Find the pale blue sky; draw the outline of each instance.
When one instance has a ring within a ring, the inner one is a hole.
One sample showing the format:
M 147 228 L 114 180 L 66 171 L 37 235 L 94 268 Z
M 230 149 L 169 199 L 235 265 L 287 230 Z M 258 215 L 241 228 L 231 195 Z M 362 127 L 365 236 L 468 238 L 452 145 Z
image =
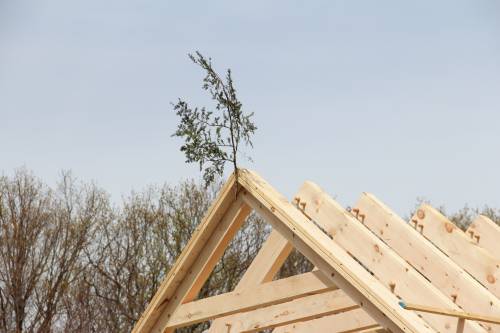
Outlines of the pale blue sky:
M 361 191 L 371 191 L 399 213 L 407 213 L 419 195 L 455 210 L 464 204 L 500 206 L 500 1 L 222 1 L 178 2 L 153 0 L 137 1 L 0 0 L 0 172 L 8 175 L 23 164 L 52 185 L 61 169 L 70 169 L 82 180 L 93 180 L 112 193 L 114 200 L 119 203 L 121 195 L 153 183 L 175 182 L 186 177 L 199 177 L 197 166 L 186 166 L 178 149 L 180 142 L 170 137 L 177 122 L 169 103 L 180 97 L 202 104 L 207 101 L 200 87 L 202 74 L 185 56 L 196 49 L 213 58 L 218 69 L 231 67 L 245 108 L 255 113 L 255 120 L 259 128 L 255 138 L 254 164 L 245 164 L 255 170 L 290 198 L 305 179 L 314 180 L 345 205 L 354 203 Z

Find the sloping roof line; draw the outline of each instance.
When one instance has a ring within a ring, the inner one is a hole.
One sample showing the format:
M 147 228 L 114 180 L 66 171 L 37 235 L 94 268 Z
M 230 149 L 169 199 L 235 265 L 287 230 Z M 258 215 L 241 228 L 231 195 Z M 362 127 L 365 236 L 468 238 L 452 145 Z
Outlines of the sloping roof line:
M 495 258 L 483 249 L 473 250 L 489 260 L 485 265 L 469 265 L 466 272 L 462 267 L 463 263 L 446 253 L 457 242 L 452 238 L 439 242 L 443 236 L 436 233 L 435 220 L 442 221 L 441 216 L 426 206 L 420 208 L 413 219 L 415 228 L 411 227 L 370 194 L 363 194 L 352 214 L 346 211 L 318 187 L 307 181 L 294 199 L 297 208 L 254 172 L 243 169 L 238 172 L 238 181 L 233 174 L 228 180 L 136 325 L 133 332 L 172 332 L 177 328 L 214 318 L 208 332 L 256 332 L 266 328 L 276 328 L 273 332 L 306 332 L 327 330 L 338 332 L 384 328 L 394 332 L 455 332 L 460 323 L 454 318 L 426 315 L 418 316 L 415 312 L 402 309 L 398 304 L 400 296 L 413 303 L 422 303 L 456 310 L 473 308 L 487 315 L 498 313 L 500 306 L 496 286 Z M 234 291 L 204 299 L 196 300 L 198 293 L 226 248 L 252 209 L 272 225 L 273 231 Z M 294 246 L 316 266 L 316 271 L 276 281 L 271 281 Z M 499 327 L 467 321 L 465 332 L 500 332 Z M 460 234 L 461 230 L 452 229 L 447 236 Z M 464 235 L 459 244 L 472 241 Z M 411 253 L 413 245 L 419 253 Z

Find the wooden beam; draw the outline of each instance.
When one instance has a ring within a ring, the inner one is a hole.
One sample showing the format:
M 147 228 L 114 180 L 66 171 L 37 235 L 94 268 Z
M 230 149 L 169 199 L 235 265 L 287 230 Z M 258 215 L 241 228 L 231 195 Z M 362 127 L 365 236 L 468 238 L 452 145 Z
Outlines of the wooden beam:
M 417 333 L 436 332 L 415 314 L 401 309 L 397 304 L 397 298 L 341 248 L 316 226 L 312 223 L 273 188 L 253 172 L 246 170 L 241 170 L 239 176 L 239 182 L 244 189 L 243 196 L 244 200 L 271 224 L 317 267 L 358 304 L 366 310 L 381 326 L 386 327 L 395 333 L 412 332 Z
M 433 306 L 460 309 L 457 305 L 434 286 L 384 242 L 368 229 L 335 201 L 317 185 L 311 182 L 305 182 L 296 196 L 305 215 L 309 217 L 329 234 L 337 244 L 359 261 L 389 290 L 396 296 L 415 303 L 427 303 Z M 423 319 L 439 332 L 446 332 L 449 328 L 458 326 L 458 319 L 422 314 Z M 466 322 L 467 332 L 484 332 L 483 328 L 476 323 Z M 403 233 L 400 237 L 406 237 Z
M 336 290 L 320 294 L 305 297 L 292 301 L 259 309 L 249 312 L 240 314 L 237 321 L 233 322 L 231 326 L 227 326 L 225 333 L 256 332 L 263 330 L 293 323 L 300 321 L 309 320 L 328 315 L 349 311 L 360 307 L 355 303 L 344 293 L 340 290 Z
M 203 220 L 196 229 L 191 239 L 170 271 L 132 331 L 144 333 L 148 332 L 161 333 L 176 307 L 186 300 L 193 297 L 206 279 L 223 252 L 225 248 L 247 216 L 251 210 L 242 202 L 240 197 L 236 198 L 236 184 L 233 174 L 225 184 Z
M 473 311 L 492 316 L 500 313 L 500 300 L 496 297 L 446 255 L 421 235 L 412 225 L 407 223 L 382 202 L 373 195 L 368 193 L 363 193 L 354 207 L 353 214 L 363 217 L 363 225 L 369 229 L 438 288 L 453 301 L 466 311 Z M 489 332 L 500 333 L 500 325 L 483 324 Z
M 486 250 L 480 247 L 476 244 L 461 230 L 450 221 L 441 213 L 429 205 L 423 204 L 417 211 L 413 217 L 411 223 L 417 226 L 420 233 L 451 258 L 451 259 L 474 277 L 497 297 L 500 297 L 500 261 L 494 257 Z
M 261 283 L 271 281 L 291 251 L 293 246 L 277 232 L 273 230 L 256 257 L 241 279 L 235 290 L 240 291 L 247 289 L 254 288 Z M 375 322 L 361 309 L 332 316 L 333 318 L 326 320 L 328 317 L 297 323 L 287 326 L 281 326 L 274 329 L 274 333 L 283 333 L 322 332 L 327 330 L 332 333 L 337 332 L 367 332 L 380 326 Z M 236 314 L 213 320 L 210 329 L 205 332 L 225 332 L 228 327 L 234 326 L 234 322 L 239 321 L 240 314 Z M 315 271 L 315 274 L 322 274 L 321 271 Z M 305 316 L 311 315 L 306 313 Z
M 355 309 L 350 311 L 307 321 L 302 321 L 287 325 L 278 327 L 273 330 L 273 333 L 303 333 L 320 332 L 337 333 L 360 332 L 365 332 L 374 331 L 381 328 L 363 309 Z
M 493 221 L 487 217 L 483 215 L 479 215 L 472 223 L 467 230 L 466 234 L 471 238 L 471 240 L 486 250 L 497 259 L 500 259 L 500 226 Z
M 249 311 L 268 306 L 288 302 L 295 299 L 332 290 L 337 289 L 330 280 L 325 278 L 321 272 L 315 271 L 261 284 L 241 291 L 235 291 L 186 303 L 180 306 L 175 312 L 168 322 L 168 328 L 176 328 L 183 327 L 208 320 L 236 313 Z
M 153 332 L 158 333 L 162 332 L 167 333 L 174 331 L 166 328 L 172 316 L 178 307 L 183 303 L 189 302 L 196 298 L 200 290 L 215 266 L 222 256 L 229 243 L 243 224 L 250 211 L 249 207 L 245 204 L 241 202 L 241 196 L 238 195 L 235 203 L 230 208 L 210 237 L 196 261 L 174 295 L 153 327 Z
M 293 249 L 292 244 L 285 239 L 277 231 L 273 230 L 260 251 L 238 283 L 237 290 L 245 289 L 247 287 L 252 287 L 259 284 L 272 281 Z
M 461 311 L 458 311 L 450 309 L 442 309 L 429 306 L 416 304 L 408 303 L 401 301 L 400 304 L 404 309 L 409 310 L 413 310 L 415 311 L 455 317 L 458 318 L 496 324 L 500 324 L 500 317 L 495 317 L 485 316 L 481 314 L 478 314 Z
M 235 288 L 235 291 L 240 291 L 257 286 L 262 283 L 272 281 L 274 277 L 281 267 L 293 248 L 291 244 L 276 231 L 272 229 L 272 231 L 254 259 Z M 228 323 L 230 324 L 233 316 L 226 316 L 223 321 L 220 319 L 214 319 L 206 333 L 217 333 L 223 331 Z

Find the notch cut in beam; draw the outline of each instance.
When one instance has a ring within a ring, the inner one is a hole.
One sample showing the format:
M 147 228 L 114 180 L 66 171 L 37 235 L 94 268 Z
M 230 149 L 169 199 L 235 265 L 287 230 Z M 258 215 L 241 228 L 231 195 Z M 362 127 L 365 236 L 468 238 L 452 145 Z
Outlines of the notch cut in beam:
M 467 230 L 467 234 L 474 243 L 485 249 L 498 259 L 500 259 L 500 244 L 498 241 L 500 238 L 500 226 L 493 221 L 487 217 L 483 215 L 479 215 L 472 223 Z

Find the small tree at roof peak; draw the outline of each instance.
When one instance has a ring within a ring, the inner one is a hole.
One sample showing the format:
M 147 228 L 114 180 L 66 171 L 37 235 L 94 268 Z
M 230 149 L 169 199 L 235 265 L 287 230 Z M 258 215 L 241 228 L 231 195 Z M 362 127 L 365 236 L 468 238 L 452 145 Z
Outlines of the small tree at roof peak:
M 185 154 L 187 163 L 198 163 L 206 186 L 212 183 L 217 175 L 222 176 L 225 165 L 228 161 L 233 166 L 236 177 L 238 177 L 238 158 L 242 145 L 253 147 L 251 138 L 257 128 L 252 120 L 253 113 L 245 114 L 242 109 L 242 104 L 237 97 L 230 68 L 226 72 L 224 79 L 213 69 L 211 58 L 206 58 L 198 51 L 194 54 L 189 54 L 189 58 L 203 69 L 206 74 L 203 80 L 202 88 L 209 93 L 215 105 L 214 109 L 210 110 L 204 107 L 190 107 L 186 101 L 179 99 L 177 103 L 173 105 L 174 110 L 180 118 L 180 122 L 173 136 L 184 138 L 184 143 L 180 149 Z

